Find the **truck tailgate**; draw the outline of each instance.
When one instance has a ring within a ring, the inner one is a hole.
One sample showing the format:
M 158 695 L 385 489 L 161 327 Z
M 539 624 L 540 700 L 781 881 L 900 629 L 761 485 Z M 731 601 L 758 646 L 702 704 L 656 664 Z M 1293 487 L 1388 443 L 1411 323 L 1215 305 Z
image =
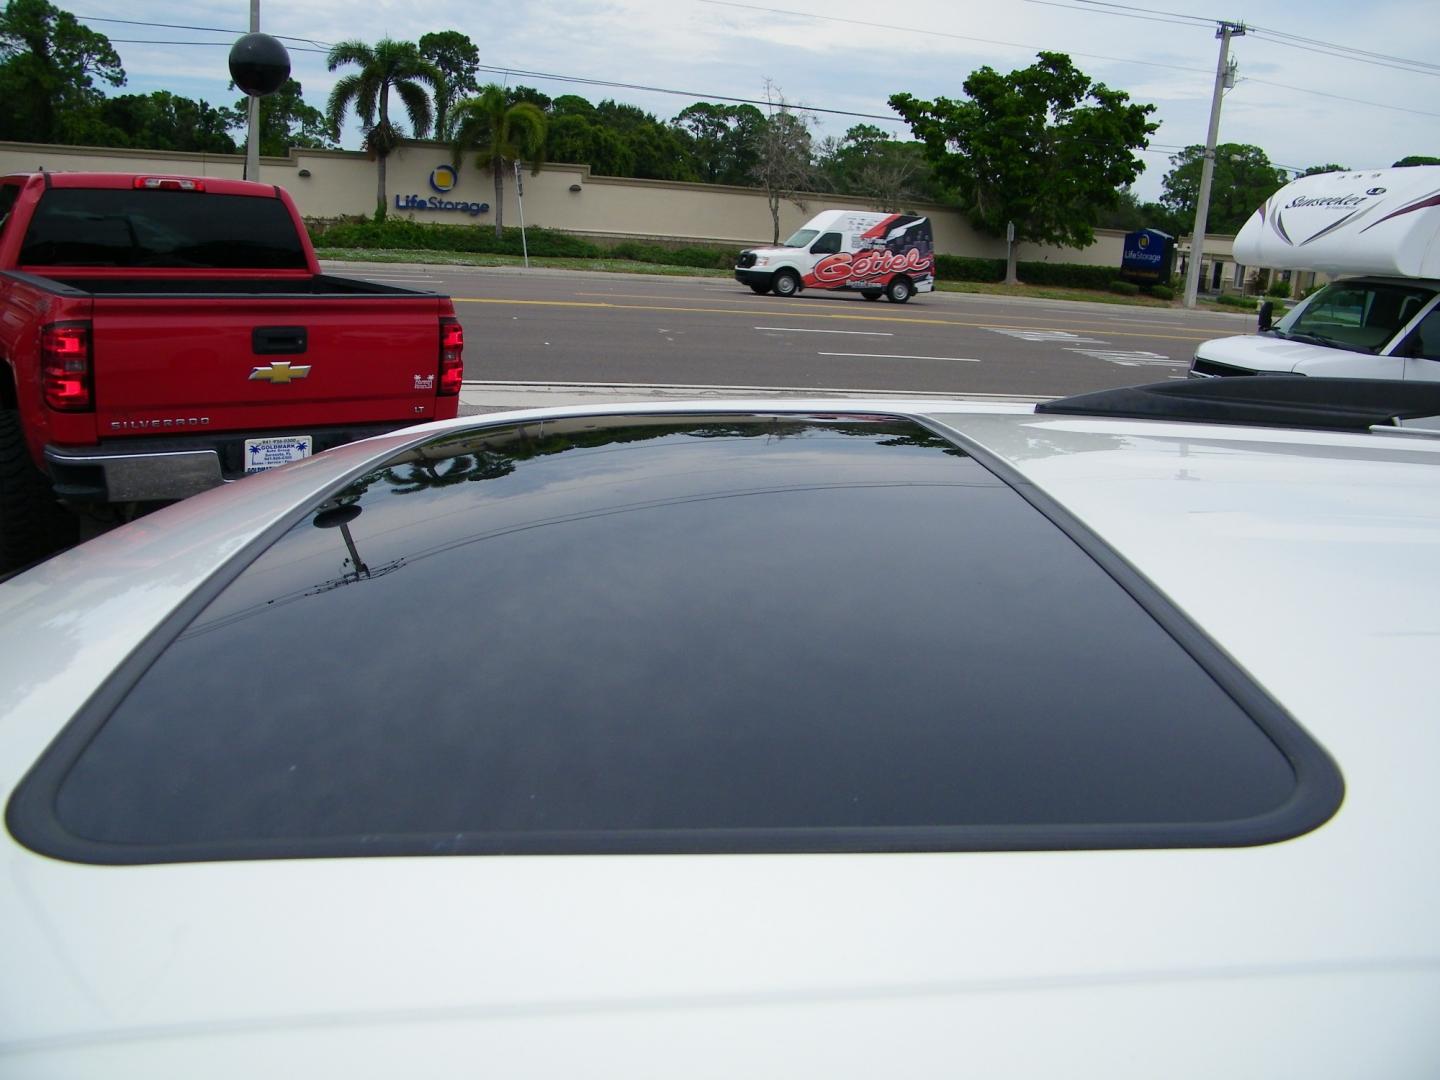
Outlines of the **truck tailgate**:
M 233 431 L 379 422 L 412 423 L 436 416 L 442 298 L 422 294 L 378 297 L 226 297 L 97 296 L 92 310 L 97 436 L 156 435 L 158 421 L 180 421 L 175 428 Z

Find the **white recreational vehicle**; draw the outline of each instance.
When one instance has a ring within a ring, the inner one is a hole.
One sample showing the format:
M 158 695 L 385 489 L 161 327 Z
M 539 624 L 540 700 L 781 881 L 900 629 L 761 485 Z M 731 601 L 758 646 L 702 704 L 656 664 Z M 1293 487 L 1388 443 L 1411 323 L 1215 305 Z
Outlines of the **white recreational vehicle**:
M 935 264 L 930 220 L 922 216 L 828 209 L 815 216 L 780 246 L 742 250 L 735 271 L 735 278 L 758 294 L 773 291 L 777 296 L 790 297 L 805 288 L 858 290 L 866 300 L 877 300 L 884 294 L 891 302 L 904 303 L 915 293 L 933 290 Z
M 1190 371 L 1191 377 L 1274 374 L 1386 379 L 1440 380 L 1440 165 L 1320 174 L 1301 178 L 1280 189 L 1251 217 L 1234 240 L 1236 262 L 1276 269 L 1303 269 L 1343 275 L 1304 300 L 1277 323 L 1270 325 L 1268 306 L 1261 309 L 1259 334 L 1210 340 L 1198 347 Z

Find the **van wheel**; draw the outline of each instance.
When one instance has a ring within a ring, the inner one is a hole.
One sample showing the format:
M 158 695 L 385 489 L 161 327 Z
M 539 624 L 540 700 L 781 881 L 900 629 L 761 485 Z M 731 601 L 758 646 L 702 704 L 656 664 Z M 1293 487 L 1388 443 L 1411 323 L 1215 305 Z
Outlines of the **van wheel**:
M 751 291 L 758 295 L 764 295 L 770 291 L 769 285 L 751 284 L 749 287 Z
M 865 289 L 860 291 L 862 296 L 866 301 L 878 301 L 883 294 L 883 290 L 879 289 Z
M 910 298 L 913 292 L 913 287 L 909 279 L 905 277 L 894 277 L 884 291 L 891 302 L 903 304 Z
M 32 463 L 24 439 L 18 411 L 13 409 L 0 409 L 0 573 L 18 569 L 75 542 L 78 535 L 78 521 L 57 502 L 47 478 Z
M 793 297 L 799 292 L 801 285 L 799 277 L 792 270 L 783 270 L 776 273 L 772 281 L 772 289 L 775 295 L 782 297 Z

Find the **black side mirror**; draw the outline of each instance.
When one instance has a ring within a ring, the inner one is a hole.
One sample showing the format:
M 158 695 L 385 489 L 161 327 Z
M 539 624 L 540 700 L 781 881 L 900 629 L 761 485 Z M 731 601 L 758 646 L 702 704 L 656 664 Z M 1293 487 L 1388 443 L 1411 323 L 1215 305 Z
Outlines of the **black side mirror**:
M 1268 300 L 1261 303 L 1258 313 L 1258 328 L 1259 332 L 1263 332 L 1267 331 L 1271 328 L 1273 320 L 1273 303 Z

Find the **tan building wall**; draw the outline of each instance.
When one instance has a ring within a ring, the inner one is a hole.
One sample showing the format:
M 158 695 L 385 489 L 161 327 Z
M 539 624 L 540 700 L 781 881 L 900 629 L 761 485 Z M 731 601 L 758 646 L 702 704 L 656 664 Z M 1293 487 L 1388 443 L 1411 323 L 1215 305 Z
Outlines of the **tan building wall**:
M 585 235 L 650 238 L 750 246 L 771 242 L 772 222 L 764 191 L 748 188 L 593 176 L 585 165 L 551 164 L 536 175 L 524 172 L 524 223 Z M 389 215 L 436 223 L 494 225 L 496 196 L 490 171 L 464 162 L 452 188 L 441 194 L 431 186 L 432 171 L 448 163 L 449 153 L 440 143 L 406 142 L 387 161 L 387 197 Z M 373 213 L 377 194 L 377 166 L 364 152 L 293 150 L 287 158 L 261 157 L 259 180 L 287 188 L 305 217 L 326 218 Z M 243 174 L 243 156 L 108 149 L 0 142 L 0 173 L 51 171 L 155 172 L 240 179 Z M 948 207 L 919 204 L 905 208 L 931 217 L 937 252 L 974 257 L 1005 258 L 1005 241 L 977 233 L 959 213 Z M 1124 233 L 1098 229 L 1095 243 L 1084 250 L 1020 244 L 1019 259 L 1119 266 Z M 780 206 L 780 238 L 788 236 L 822 208 L 873 209 L 865 200 L 833 195 L 805 196 L 805 209 L 788 200 Z M 520 223 L 513 176 L 505 177 L 503 219 L 506 226 Z M 438 202 L 491 205 L 478 216 L 461 209 L 417 209 L 433 198 Z

